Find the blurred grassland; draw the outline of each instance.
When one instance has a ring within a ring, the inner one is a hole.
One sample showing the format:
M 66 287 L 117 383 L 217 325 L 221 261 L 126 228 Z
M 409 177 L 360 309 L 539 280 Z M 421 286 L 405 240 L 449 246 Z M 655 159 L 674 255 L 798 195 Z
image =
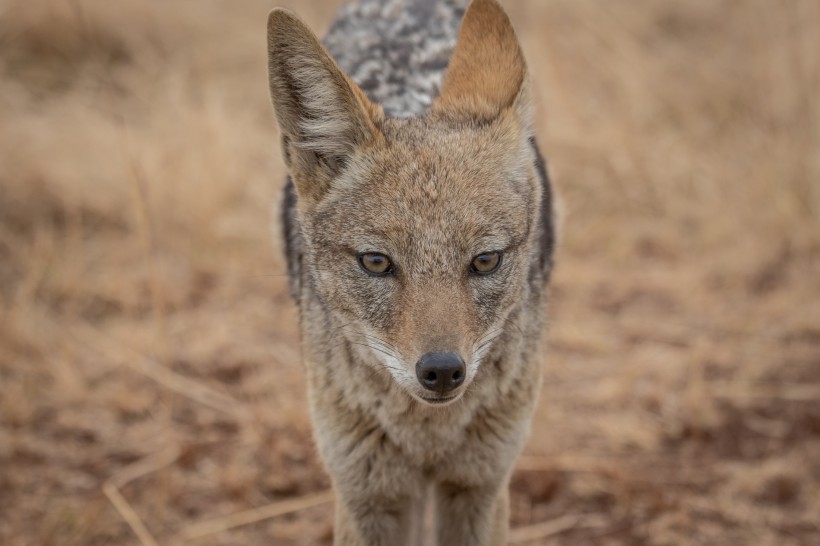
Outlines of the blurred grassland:
M 124 519 L 137 516 L 159 544 L 329 544 L 332 518 L 329 503 L 220 532 L 219 525 L 195 538 L 198 522 L 327 490 L 329 483 L 311 445 L 295 311 L 288 298 L 281 255 L 271 241 L 271 211 L 284 175 L 266 84 L 265 20 L 270 1 L 0 0 L 0 544 L 11 546 L 140 544 Z M 538 133 L 561 197 L 562 237 L 553 286 L 545 382 L 531 440 L 512 483 L 513 526 L 534 533 L 530 544 L 704 544 L 820 544 L 820 87 L 820 5 L 814 0 L 694 0 L 689 2 L 576 0 L 511 0 L 504 2 L 523 42 L 538 98 Z M 342 2 L 284 1 L 320 33 Z M 116 509 L 100 489 L 111 478 L 128 506 Z

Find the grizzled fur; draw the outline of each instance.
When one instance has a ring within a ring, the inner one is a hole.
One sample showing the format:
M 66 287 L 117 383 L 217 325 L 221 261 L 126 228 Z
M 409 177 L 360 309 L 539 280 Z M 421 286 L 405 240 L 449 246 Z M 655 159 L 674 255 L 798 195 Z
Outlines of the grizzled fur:
M 343 546 L 416 545 L 422 538 L 420 518 L 427 500 L 433 502 L 439 546 L 505 545 L 507 525 L 507 484 L 512 466 L 525 440 L 541 379 L 540 344 L 545 312 L 544 295 L 552 264 L 553 237 L 551 193 L 544 163 L 532 134 L 527 69 L 509 20 L 494 0 L 475 0 L 465 12 L 461 2 L 449 0 L 365 0 L 343 9 L 322 46 L 308 28 L 287 10 L 273 10 L 269 19 L 269 53 L 271 93 L 281 132 L 283 155 L 290 173 L 281 210 L 292 291 L 299 304 L 310 403 L 317 443 L 338 495 L 335 543 Z M 436 403 L 415 377 L 415 362 L 430 351 L 459 353 L 466 363 L 466 377 L 453 398 Z M 392 275 L 371 277 L 359 266 L 358 254 L 378 251 L 393 260 Z M 470 273 L 470 262 L 478 254 L 503 251 L 501 266 L 489 276 Z
M 443 74 L 450 57 L 467 2 L 463 0 L 363 0 L 343 8 L 324 39 L 324 44 L 342 69 L 358 84 L 370 99 L 382 105 L 386 114 L 396 117 L 422 116 L 438 94 Z

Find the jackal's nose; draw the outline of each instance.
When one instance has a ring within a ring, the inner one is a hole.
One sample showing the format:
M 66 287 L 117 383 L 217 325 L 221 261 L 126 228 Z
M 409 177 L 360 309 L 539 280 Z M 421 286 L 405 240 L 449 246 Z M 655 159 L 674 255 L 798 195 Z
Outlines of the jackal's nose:
M 466 369 L 463 359 L 455 352 L 440 353 L 436 352 L 429 352 L 421 357 L 416 366 L 416 375 L 423 388 L 443 394 L 449 392 L 463 383 Z

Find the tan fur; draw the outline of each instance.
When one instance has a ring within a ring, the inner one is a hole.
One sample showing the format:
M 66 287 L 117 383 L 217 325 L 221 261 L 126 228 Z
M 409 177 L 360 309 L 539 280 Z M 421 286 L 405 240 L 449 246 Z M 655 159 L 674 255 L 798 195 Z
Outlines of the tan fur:
M 495 0 L 475 0 L 464 17 L 456 47 L 451 58 L 434 111 L 464 120 L 490 120 L 508 108 L 527 102 L 526 67 L 523 55 L 508 17 Z M 524 119 L 529 119 L 529 112 L 518 112 L 526 115 Z
M 334 167 L 336 158 L 349 154 L 357 148 L 379 142 L 380 134 L 375 124 L 383 118 L 381 108 L 370 101 L 357 85 L 342 72 L 309 28 L 294 15 L 283 9 L 274 9 L 268 18 L 268 42 L 271 95 L 283 135 L 283 152 L 288 169 L 300 178 L 312 178 L 315 182 L 309 186 L 297 187 L 306 202 L 318 199 L 319 193 L 336 173 Z
M 301 262 L 300 305 L 303 346 L 316 439 L 338 495 L 334 543 L 340 546 L 407 546 L 418 541 L 425 500 L 434 502 L 438 546 L 498 546 L 506 543 L 508 509 L 506 489 L 512 466 L 525 441 L 541 378 L 539 351 L 543 319 L 543 272 L 534 267 L 539 245 L 537 229 L 542 188 L 535 171 L 526 103 L 526 68 L 509 20 L 494 0 L 476 0 L 467 13 L 442 94 L 429 116 L 411 119 L 389 119 L 344 75 L 306 26 L 285 10 L 272 11 L 269 23 L 271 89 L 286 158 L 298 197 L 298 218 L 304 247 Z M 455 401 L 440 406 L 427 403 L 413 369 L 420 356 L 431 351 L 457 351 L 467 363 L 466 378 Z M 355 254 L 374 251 L 390 255 L 397 269 L 392 277 L 372 278 L 359 268 Z M 479 277 L 468 273 L 474 255 L 504 249 L 504 260 L 497 274 Z

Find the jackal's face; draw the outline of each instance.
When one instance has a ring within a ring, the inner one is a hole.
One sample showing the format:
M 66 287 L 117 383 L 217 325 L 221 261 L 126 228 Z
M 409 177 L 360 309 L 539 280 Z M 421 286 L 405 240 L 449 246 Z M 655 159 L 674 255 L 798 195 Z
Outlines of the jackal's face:
M 467 12 L 439 97 L 426 118 L 390 119 L 337 67 L 308 28 L 286 11 L 274 10 L 269 20 L 270 70 L 272 94 L 282 135 L 283 152 L 297 191 L 299 217 L 305 242 L 304 268 L 325 308 L 337 318 L 339 337 L 372 358 L 361 359 L 386 370 L 411 396 L 429 403 L 447 404 L 461 396 L 475 376 L 495 339 L 503 332 L 508 315 L 521 296 L 531 264 L 540 188 L 533 171 L 534 158 L 529 142 L 526 72 L 521 52 L 508 20 L 494 0 L 476 0 Z

